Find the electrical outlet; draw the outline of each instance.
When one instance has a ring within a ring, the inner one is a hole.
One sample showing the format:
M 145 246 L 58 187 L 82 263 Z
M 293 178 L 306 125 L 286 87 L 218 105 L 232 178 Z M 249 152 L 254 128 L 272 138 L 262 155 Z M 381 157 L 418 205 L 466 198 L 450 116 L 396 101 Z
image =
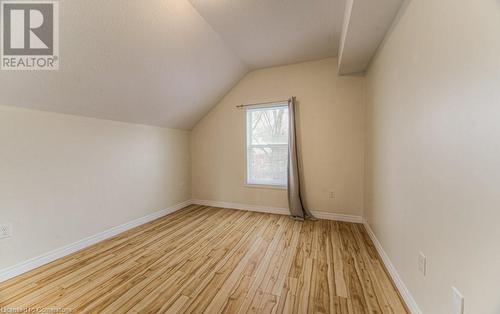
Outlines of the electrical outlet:
M 328 195 L 330 199 L 335 199 L 335 194 L 333 190 L 329 190 L 331 191 L 328 191 Z
M 4 238 L 8 238 L 12 236 L 12 225 L 9 223 L 5 223 L 7 224 L 0 224 L 0 239 Z
M 426 273 L 426 256 L 421 252 L 419 252 L 418 261 L 418 269 L 425 277 Z
M 464 299 L 463 295 L 459 292 L 457 288 L 453 287 L 452 288 L 452 303 L 453 309 L 452 313 L 455 314 L 463 314 L 464 312 Z

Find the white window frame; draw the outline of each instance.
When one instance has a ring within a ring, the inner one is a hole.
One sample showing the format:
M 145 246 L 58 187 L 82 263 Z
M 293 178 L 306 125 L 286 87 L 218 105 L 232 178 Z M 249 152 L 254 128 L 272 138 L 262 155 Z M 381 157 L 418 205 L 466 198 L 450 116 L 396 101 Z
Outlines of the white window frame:
M 288 102 L 279 102 L 270 104 L 254 105 L 245 107 L 245 130 L 246 134 L 245 149 L 245 181 L 244 186 L 252 188 L 267 188 L 272 189 L 287 190 L 287 183 L 283 184 L 279 183 L 267 182 L 266 183 L 252 182 L 249 181 L 250 176 L 249 157 L 249 148 L 261 146 L 262 147 L 269 147 L 273 146 L 280 147 L 288 147 L 288 143 L 286 144 L 280 144 L 258 145 L 250 145 L 250 137 L 251 133 L 249 130 L 249 117 L 248 112 L 253 110 L 260 109 L 268 109 L 272 108 L 283 107 L 288 109 Z

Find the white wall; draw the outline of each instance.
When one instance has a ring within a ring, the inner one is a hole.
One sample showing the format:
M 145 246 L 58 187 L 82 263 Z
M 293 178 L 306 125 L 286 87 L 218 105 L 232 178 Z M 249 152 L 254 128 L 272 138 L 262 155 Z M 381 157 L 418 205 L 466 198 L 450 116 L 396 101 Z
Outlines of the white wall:
M 199 199 L 278 207 L 287 207 L 286 190 L 245 187 L 245 111 L 234 107 L 235 105 L 286 99 L 296 95 L 298 103 L 298 137 L 302 151 L 305 197 L 307 205 L 311 210 L 356 215 L 361 215 L 363 207 L 364 93 L 364 77 L 337 77 L 336 59 L 330 58 L 322 60 L 254 71 L 246 75 L 195 127 L 192 132 L 192 154 L 193 198 Z M 330 189 L 335 190 L 336 198 L 332 200 L 327 196 Z
M 105 230 L 189 199 L 190 195 L 190 161 L 189 132 L 183 131 L 52 113 L 0 106 L 0 223 L 11 222 L 13 226 L 13 238 L 0 240 L 0 269 L 7 267 Z
M 500 36 L 500 0 L 469 1 L 461 0 L 413 0 L 369 69 L 367 83 L 367 104 L 366 215 L 369 223 L 424 313 L 433 314 L 451 313 L 451 286 L 457 287 L 465 297 L 466 314 L 500 313 Z M 417 271 L 417 256 L 419 251 L 425 252 L 428 260 L 428 272 L 425 278 Z

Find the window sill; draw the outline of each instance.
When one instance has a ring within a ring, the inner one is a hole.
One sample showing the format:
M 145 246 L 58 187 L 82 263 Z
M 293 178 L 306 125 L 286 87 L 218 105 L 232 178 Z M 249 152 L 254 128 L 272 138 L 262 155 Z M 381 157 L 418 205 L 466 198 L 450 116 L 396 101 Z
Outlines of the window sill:
M 257 188 L 268 189 L 283 190 L 287 190 L 287 186 L 270 185 L 258 184 L 244 184 L 244 187 L 251 188 Z

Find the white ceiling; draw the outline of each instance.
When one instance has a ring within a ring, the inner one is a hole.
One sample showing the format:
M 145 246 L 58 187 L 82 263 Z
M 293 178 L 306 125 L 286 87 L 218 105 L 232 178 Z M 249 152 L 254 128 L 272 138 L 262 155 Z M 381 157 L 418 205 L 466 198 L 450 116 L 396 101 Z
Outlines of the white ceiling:
M 191 129 L 243 75 L 251 69 L 317 59 L 337 55 L 344 15 L 345 0 L 152 0 L 145 1 L 100 0 L 60 0 L 60 69 L 56 71 L 0 71 L 0 104 L 136 123 L 184 129 Z
M 341 32 L 344 13 L 344 0 L 190 0 L 194 7 L 221 36 L 242 60 L 252 69 L 336 56 Z
M 351 74 L 364 72 L 367 68 L 378 47 L 383 40 L 404 1 L 405 0 L 384 0 L 370 1 L 348 0 L 346 4 L 346 15 L 344 21 L 339 58 L 339 74 Z
M 146 1 L 100 0 L 60 0 L 60 71 L 0 71 L 0 104 L 17 106 L 129 122 L 185 129 L 189 129 L 248 71 L 243 63 L 191 5 L 187 0 L 150 0 Z

